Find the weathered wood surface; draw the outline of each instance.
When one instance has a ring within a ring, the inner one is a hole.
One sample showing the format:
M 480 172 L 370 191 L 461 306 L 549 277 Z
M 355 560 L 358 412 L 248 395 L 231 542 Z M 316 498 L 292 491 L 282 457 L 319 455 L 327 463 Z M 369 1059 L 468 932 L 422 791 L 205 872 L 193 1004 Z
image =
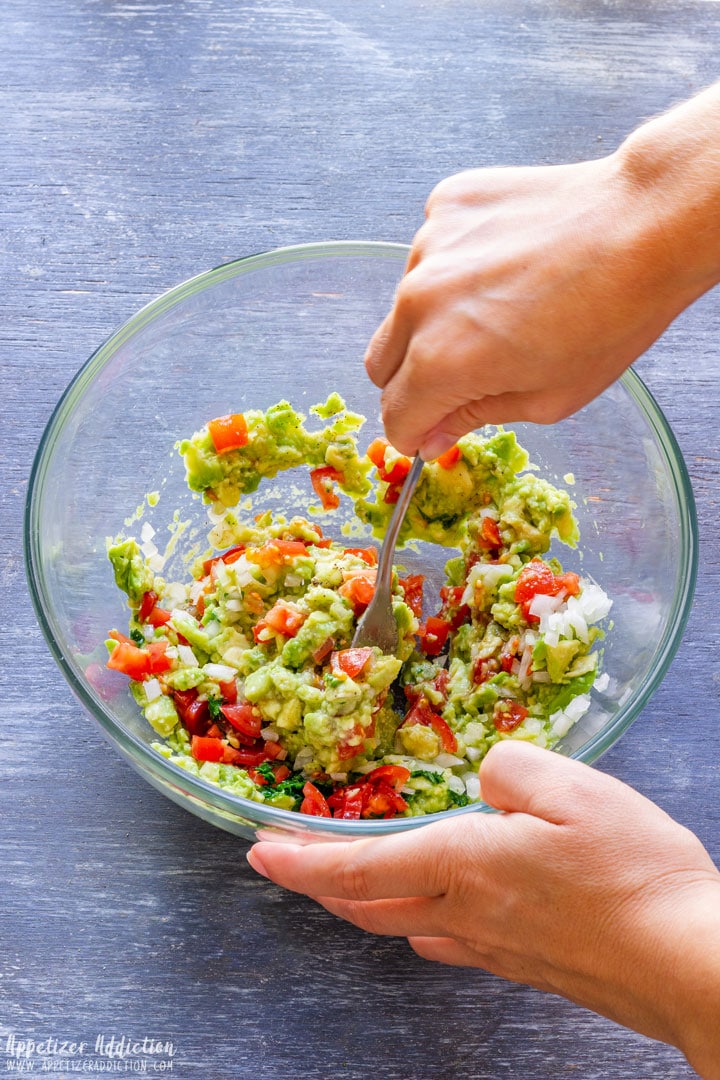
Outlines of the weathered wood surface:
M 375 940 L 256 877 L 245 867 L 245 845 L 184 813 L 152 791 L 115 756 L 77 705 L 49 657 L 26 596 L 21 556 L 23 503 L 32 455 L 51 409 L 75 370 L 114 326 L 163 289 L 224 260 L 288 243 L 331 238 L 409 240 L 421 220 L 424 198 L 438 179 L 468 165 L 574 161 L 603 153 L 638 122 L 718 77 L 720 6 L 708 1 L 457 0 L 453 2 L 316 0 L 3 0 L 0 55 L 2 98 L 2 430 L 0 506 L 0 632 L 3 644 L 0 742 L 2 877 L 0 912 L 0 1071 L 7 1067 L 6 1037 L 84 1041 L 123 1035 L 174 1042 L 173 1076 L 227 1080 L 331 1078 L 526 1080 L 571 1076 L 583 1080 L 676 1080 L 693 1075 L 677 1053 L 558 999 L 483 974 L 435 967 L 415 957 L 401 940 Z M 697 600 L 684 644 L 652 705 L 601 764 L 696 829 L 715 857 L 720 857 L 718 755 L 720 540 L 718 536 L 718 298 L 711 294 L 678 322 L 638 366 L 673 424 L 696 484 L 702 542 Z

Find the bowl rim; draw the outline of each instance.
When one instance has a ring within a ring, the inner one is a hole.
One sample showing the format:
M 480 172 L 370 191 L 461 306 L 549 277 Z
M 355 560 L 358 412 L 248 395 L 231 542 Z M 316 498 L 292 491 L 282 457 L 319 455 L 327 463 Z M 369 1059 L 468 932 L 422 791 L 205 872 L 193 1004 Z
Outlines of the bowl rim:
M 358 821 L 312 817 L 266 805 L 229 792 L 173 764 L 116 722 L 108 706 L 70 664 L 59 644 L 48 613 L 52 606 L 40 574 L 39 531 L 36 522 L 36 499 L 61 422 L 86 384 L 94 379 L 114 355 L 116 349 L 155 318 L 188 297 L 242 273 L 289 261 L 330 256 L 351 257 L 383 257 L 405 262 L 411 247 L 401 243 L 361 240 L 332 240 L 285 246 L 240 257 L 199 273 L 161 293 L 120 324 L 91 354 L 74 375 L 50 415 L 38 445 L 29 476 L 24 515 L 24 560 L 28 587 L 38 622 L 53 657 L 76 697 L 100 726 L 104 736 L 142 773 L 148 773 L 162 788 L 172 787 L 183 796 L 218 811 L 233 820 L 245 820 L 255 828 L 274 827 L 289 832 L 341 837 L 381 835 L 400 832 L 466 813 L 495 812 L 483 802 L 445 811 L 441 815 Z M 692 605 L 698 569 L 698 527 L 695 500 L 687 467 L 675 435 L 657 402 L 638 374 L 630 367 L 618 379 L 633 400 L 653 432 L 672 479 L 680 531 L 679 555 L 683 563 L 679 568 L 680 589 L 676 591 L 665 630 L 657 646 L 653 666 L 637 697 L 619 707 L 611 724 L 602 728 L 569 757 L 591 764 L 607 751 L 634 721 L 656 691 L 680 645 Z

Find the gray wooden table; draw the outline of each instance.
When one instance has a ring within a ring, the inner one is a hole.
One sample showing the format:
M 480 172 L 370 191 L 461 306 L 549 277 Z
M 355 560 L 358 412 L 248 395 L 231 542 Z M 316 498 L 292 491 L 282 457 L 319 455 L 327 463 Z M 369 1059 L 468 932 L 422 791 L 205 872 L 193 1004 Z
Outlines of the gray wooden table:
M 0 556 L 1 720 L 0 1071 L 12 1072 L 20 1040 L 58 1040 L 28 1053 L 37 1073 L 45 1057 L 57 1070 L 61 1041 L 87 1044 L 72 1062 L 144 1062 L 179 1077 L 225 1080 L 336 1078 L 519 1080 L 684 1078 L 693 1075 L 679 1054 L 561 1000 L 483 974 L 434 966 L 417 958 L 402 940 L 372 938 L 253 875 L 244 862 L 245 844 L 183 813 L 149 788 L 112 752 L 72 697 L 42 641 L 26 592 L 22 563 L 22 512 L 30 463 L 44 424 L 70 377 L 105 335 L 152 296 L 193 274 L 244 254 L 305 240 L 357 238 L 409 241 L 420 222 L 426 194 L 441 177 L 470 165 L 559 162 L 601 155 L 640 121 L 720 76 L 720 6 L 693 0 L 474 0 L 2 0 L 0 49 L 3 119 L 0 221 L 2 239 Z M 674 426 L 695 483 L 702 539 L 697 600 L 684 643 L 660 692 L 601 767 L 631 783 L 697 831 L 716 859 L 720 856 L 718 747 L 720 540 L 718 529 L 718 297 L 709 295 L 681 318 L 638 366 Z M 172 1043 L 172 1051 L 147 1043 L 123 1059 L 106 1057 L 121 1036 Z

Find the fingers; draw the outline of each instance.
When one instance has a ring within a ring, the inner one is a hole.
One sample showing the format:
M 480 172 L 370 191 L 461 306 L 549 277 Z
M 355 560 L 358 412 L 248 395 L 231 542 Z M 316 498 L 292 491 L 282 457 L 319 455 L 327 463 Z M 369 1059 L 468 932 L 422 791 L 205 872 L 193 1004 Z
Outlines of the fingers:
M 316 844 L 308 847 L 262 842 L 255 845 L 248 854 L 248 861 L 255 870 L 288 889 L 309 895 L 354 901 L 398 898 L 439 896 L 444 894 L 445 852 L 447 844 L 437 834 L 437 826 L 430 825 L 404 834 L 397 834 L 372 840 Z
M 407 937 L 411 934 L 425 935 L 433 937 L 446 931 L 447 918 L 444 913 L 442 900 L 425 898 L 380 900 L 355 902 L 316 895 L 315 900 L 329 912 L 355 925 L 364 931 L 383 936 Z
M 490 805 L 502 811 L 529 814 L 555 824 L 567 824 L 579 820 L 589 809 L 596 815 L 620 796 L 626 800 L 630 796 L 640 800 L 641 796 L 627 788 L 618 781 L 580 762 L 556 753 L 519 740 L 503 740 L 492 747 L 481 764 L 479 772 L 483 799 Z

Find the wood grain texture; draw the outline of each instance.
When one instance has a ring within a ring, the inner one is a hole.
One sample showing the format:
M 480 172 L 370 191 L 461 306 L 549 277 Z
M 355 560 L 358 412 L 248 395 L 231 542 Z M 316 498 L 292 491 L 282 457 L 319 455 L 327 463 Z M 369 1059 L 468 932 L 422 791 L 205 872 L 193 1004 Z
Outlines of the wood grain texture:
M 270 247 L 317 239 L 364 238 L 408 241 L 421 221 L 425 197 L 442 176 L 472 165 L 559 162 L 601 155 L 641 120 L 718 78 L 720 7 L 711 1 L 407 0 L 253 0 L 3 0 L 1 69 L 4 130 L 0 206 L 2 244 L 0 566 L 0 633 L 3 645 L 0 741 L 0 838 L 4 884 L 0 915 L 0 1072 L 7 1036 L 88 1040 L 100 1033 L 174 1041 L 173 1076 L 217 1080 L 360 1080 L 525 1080 L 572 1077 L 578 1080 L 679 1080 L 693 1075 L 678 1054 L 561 1000 L 475 972 L 445 969 L 417 959 L 402 941 L 373 939 L 254 876 L 245 865 L 245 845 L 186 814 L 149 789 L 110 749 L 76 703 L 52 663 L 28 601 L 22 567 L 22 513 L 29 469 L 43 426 L 72 374 L 114 326 L 163 289 L 220 262 Z M 716 859 L 720 858 L 717 721 L 720 692 L 717 384 L 718 299 L 713 293 L 684 315 L 638 366 L 675 428 L 695 485 L 702 540 L 697 600 L 685 640 L 659 693 L 601 767 L 637 787 L 697 831 Z

